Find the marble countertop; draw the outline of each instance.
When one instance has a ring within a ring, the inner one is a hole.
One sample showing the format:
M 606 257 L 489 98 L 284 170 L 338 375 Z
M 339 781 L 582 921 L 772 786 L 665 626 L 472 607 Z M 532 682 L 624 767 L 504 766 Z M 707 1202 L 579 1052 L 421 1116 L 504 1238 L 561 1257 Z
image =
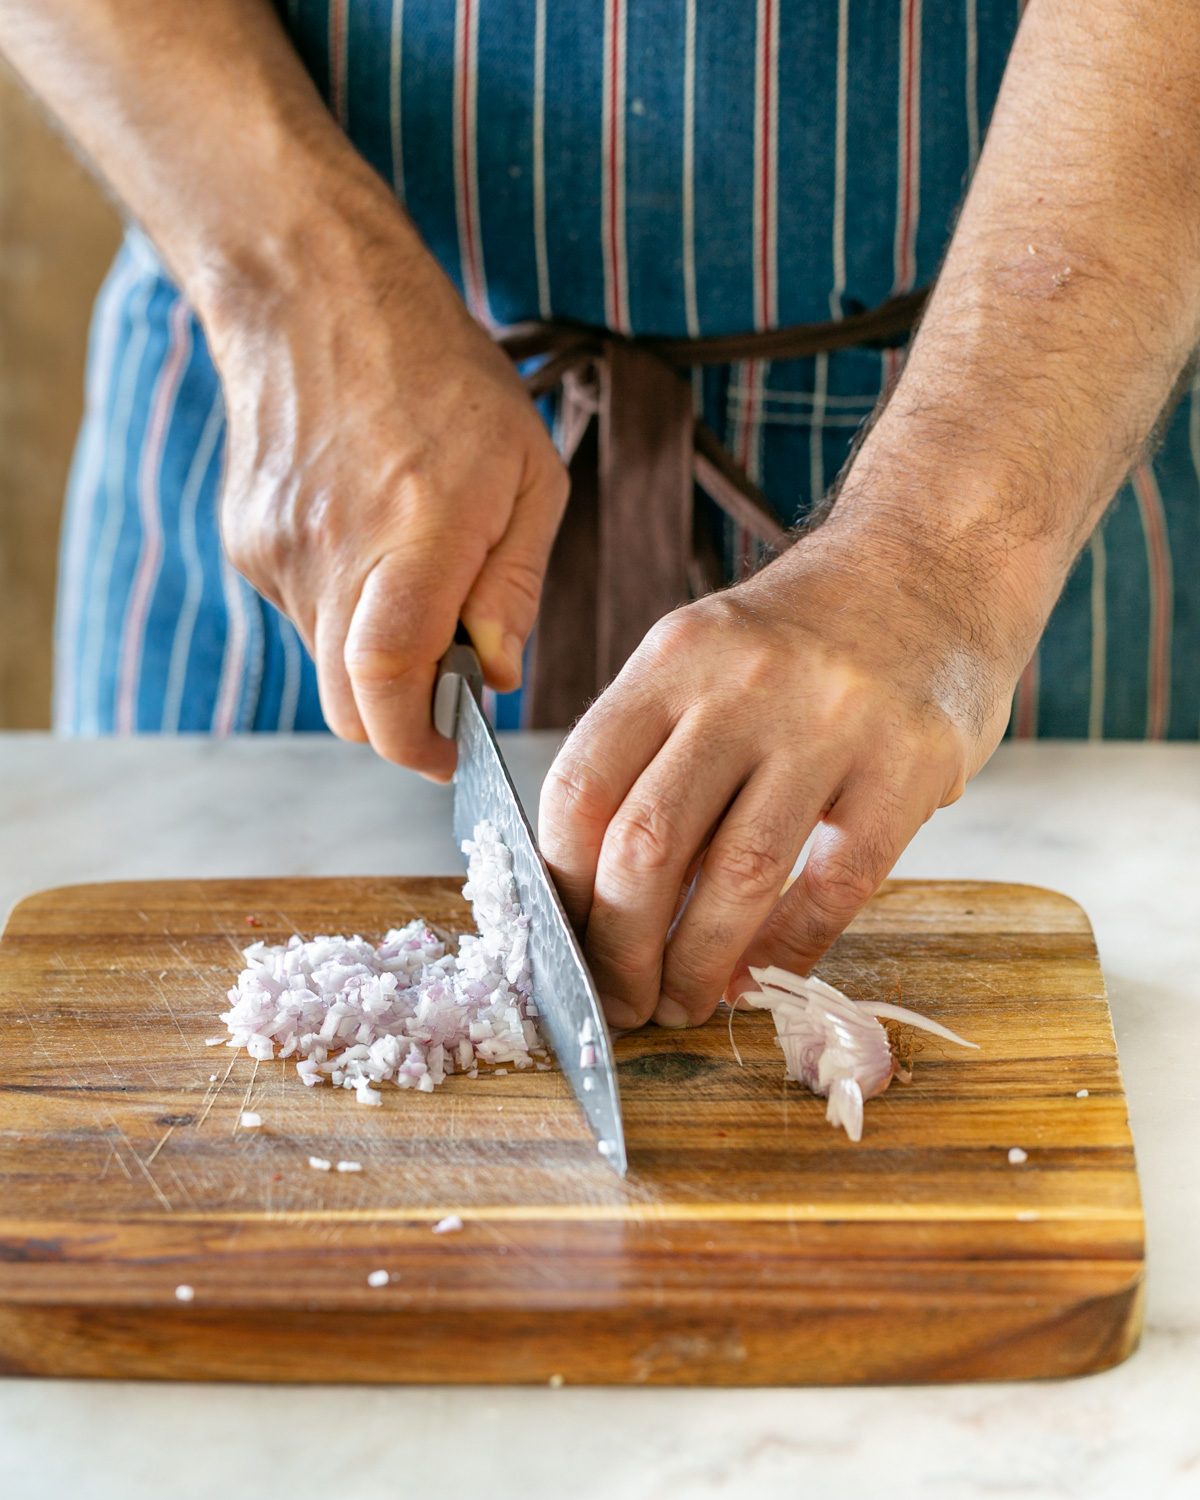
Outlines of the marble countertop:
M 963 1500 L 1014 1496 L 1194 1500 L 1200 1493 L 1200 1077 L 1191 1053 L 1200 1020 L 1200 746 L 1005 745 L 958 805 L 939 814 L 904 855 L 899 875 L 1019 880 L 1059 888 L 1081 902 L 1092 917 L 1108 982 L 1144 1190 L 1150 1255 L 1147 1324 L 1142 1348 L 1119 1369 L 1074 1382 L 920 1388 L 765 1390 L 264 1387 L 0 1380 L 0 1492 L 14 1500 L 69 1495 L 75 1500 L 207 1500 L 222 1489 L 236 1500 L 322 1496 L 554 1497 L 575 1500 L 791 1500 L 801 1494 Z M 222 875 L 448 873 L 460 868 L 449 833 L 449 793 L 377 761 L 368 752 L 318 738 L 67 743 L 36 735 L 0 735 L 0 910 L 37 887 L 95 879 Z M 505 750 L 529 806 L 555 749 L 551 736 L 509 736 Z

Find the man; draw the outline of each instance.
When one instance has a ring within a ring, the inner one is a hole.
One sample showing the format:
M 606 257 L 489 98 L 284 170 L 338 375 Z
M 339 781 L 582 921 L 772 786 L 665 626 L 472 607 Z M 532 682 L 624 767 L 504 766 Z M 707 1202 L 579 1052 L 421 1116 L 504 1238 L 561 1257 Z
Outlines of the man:
M 0 0 L 0 42 L 156 246 L 135 233 L 102 294 L 93 341 L 89 405 L 67 520 L 59 641 L 59 723 L 66 729 L 329 727 L 429 776 L 448 776 L 454 752 L 429 723 L 434 666 L 462 618 L 495 690 L 515 690 L 569 486 L 563 464 L 511 365 L 482 327 L 539 318 L 680 338 L 847 318 L 940 275 L 906 362 L 887 347 L 715 367 L 694 377 L 699 410 L 788 523 L 819 501 L 880 391 L 891 395 L 847 470 L 830 516 L 750 577 L 667 614 L 574 728 L 545 784 L 540 832 L 615 1026 L 700 1023 L 753 960 L 808 970 L 875 889 L 923 821 L 959 795 L 1004 734 L 1018 681 L 1018 727 L 1061 733 L 1195 735 L 1200 717 L 1200 506 L 1190 440 L 1198 442 L 1195 394 L 1176 408 L 1154 467 L 1142 455 L 1200 337 L 1200 21 L 1190 0 L 1032 0 L 1020 25 L 1013 4 L 788 0 L 594 0 L 312 0 L 276 8 L 261 0 Z M 994 102 L 987 142 L 952 237 L 948 227 Z M 257 595 L 223 564 L 215 519 L 224 443 L 224 550 Z M 1103 535 L 1094 529 L 1131 468 L 1135 478 Z M 804 872 L 781 900 L 783 879 L 815 828 Z M 1072 581 L 1038 658 L 1033 654 L 1069 573 Z

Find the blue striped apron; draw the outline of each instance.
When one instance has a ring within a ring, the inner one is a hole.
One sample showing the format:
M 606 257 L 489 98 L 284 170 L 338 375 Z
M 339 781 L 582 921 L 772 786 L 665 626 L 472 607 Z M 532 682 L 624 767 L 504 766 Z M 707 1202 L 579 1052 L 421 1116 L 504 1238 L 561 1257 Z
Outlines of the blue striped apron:
M 490 325 L 563 317 L 637 334 L 699 336 L 841 317 L 933 279 L 978 151 L 1018 20 L 1017 0 L 315 0 L 289 0 L 278 7 L 305 65 L 354 145 L 390 184 L 475 314 Z M 86 412 L 70 481 L 63 532 L 56 637 L 55 723 L 62 732 L 321 730 L 314 669 L 293 628 L 228 566 L 216 524 L 225 425 L 218 381 L 200 328 L 144 237 L 131 230 L 99 297 L 90 342 Z M 1157 454 L 1138 468 L 1085 550 L 1015 695 L 1010 732 L 1018 736 L 1194 738 L 1200 733 L 1200 384 L 1176 408 Z M 855 432 L 897 370 L 903 351 L 851 349 L 803 360 L 754 360 L 695 372 L 696 407 L 786 520 L 802 517 L 840 468 Z M 519 693 L 493 705 L 500 725 L 520 723 Z M 727 539 L 731 575 L 750 545 L 732 529 Z

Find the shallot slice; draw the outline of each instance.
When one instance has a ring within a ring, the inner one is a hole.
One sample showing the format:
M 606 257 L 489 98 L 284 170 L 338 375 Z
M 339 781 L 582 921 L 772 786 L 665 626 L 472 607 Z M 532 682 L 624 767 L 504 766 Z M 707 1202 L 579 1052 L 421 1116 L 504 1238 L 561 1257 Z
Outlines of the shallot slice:
M 857 1002 L 816 976 L 803 977 L 774 966 L 749 969 L 759 989 L 741 996 L 750 1007 L 770 1009 L 787 1066 L 786 1076 L 827 1099 L 826 1117 L 832 1125 L 844 1128 L 851 1140 L 861 1141 L 865 1101 L 885 1091 L 898 1068 L 880 1016 L 929 1032 L 958 1045 L 973 1048 L 977 1046 L 947 1028 L 907 1008 L 883 1002 Z

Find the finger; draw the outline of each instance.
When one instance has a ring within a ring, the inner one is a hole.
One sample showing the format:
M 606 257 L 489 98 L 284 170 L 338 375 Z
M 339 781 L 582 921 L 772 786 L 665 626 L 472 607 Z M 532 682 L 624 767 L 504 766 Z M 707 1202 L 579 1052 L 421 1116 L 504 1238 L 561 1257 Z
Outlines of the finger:
M 667 707 L 648 682 L 625 678 L 629 667 L 591 707 L 561 748 L 542 786 L 538 817 L 539 842 L 572 923 L 580 934 L 587 927 L 600 852 L 608 825 L 639 776 L 666 741 L 672 720 Z
M 743 789 L 719 827 L 704 858 L 692 896 L 668 942 L 663 961 L 661 991 L 653 1017 L 662 1026 L 698 1025 L 712 1015 L 738 960 L 772 910 L 806 840 L 827 805 L 839 779 L 837 766 L 826 757 L 815 755 L 812 764 L 824 765 L 827 775 L 806 787 L 798 783 L 794 771 L 761 768 Z
M 432 724 L 432 696 L 438 660 L 453 637 L 465 581 L 438 575 L 437 549 L 414 549 L 415 557 L 428 556 L 423 572 L 413 563 L 413 555 L 390 554 L 377 563 L 366 577 L 346 635 L 344 659 L 358 713 L 373 747 L 385 758 L 444 782 L 454 772 L 455 745 L 437 733 Z
M 521 685 L 523 649 L 536 619 L 544 576 L 569 492 L 564 469 L 540 479 L 518 498 L 508 527 L 498 543 L 490 551 L 461 609 L 461 617 L 478 651 L 486 680 L 499 691 L 510 691 Z
M 333 733 L 346 740 L 360 743 L 366 740 L 367 734 L 358 711 L 344 657 L 345 642 L 351 611 L 339 602 L 332 602 L 317 610 L 312 650 L 317 669 L 319 697 L 323 716 Z
M 706 841 L 689 862 L 679 891 L 671 924 L 668 930 L 668 940 L 680 921 L 694 892 L 702 863 L 710 841 Z M 710 831 L 710 839 L 715 829 Z
M 658 1005 L 661 989 L 663 954 L 690 863 L 721 821 L 745 774 L 751 751 L 714 757 L 710 731 L 697 720 L 684 719 L 628 794 L 606 830 L 599 857 L 586 940 L 587 955 L 607 1013 L 616 1025 L 626 1027 L 645 1023 Z
M 920 771 L 904 790 L 889 790 L 878 777 L 862 771 L 841 795 L 818 830 L 802 872 L 774 908 L 740 959 L 729 992 L 735 995 L 745 988 L 748 966 L 776 965 L 806 975 L 885 880 L 904 849 L 937 805 L 938 795 L 927 787 Z

